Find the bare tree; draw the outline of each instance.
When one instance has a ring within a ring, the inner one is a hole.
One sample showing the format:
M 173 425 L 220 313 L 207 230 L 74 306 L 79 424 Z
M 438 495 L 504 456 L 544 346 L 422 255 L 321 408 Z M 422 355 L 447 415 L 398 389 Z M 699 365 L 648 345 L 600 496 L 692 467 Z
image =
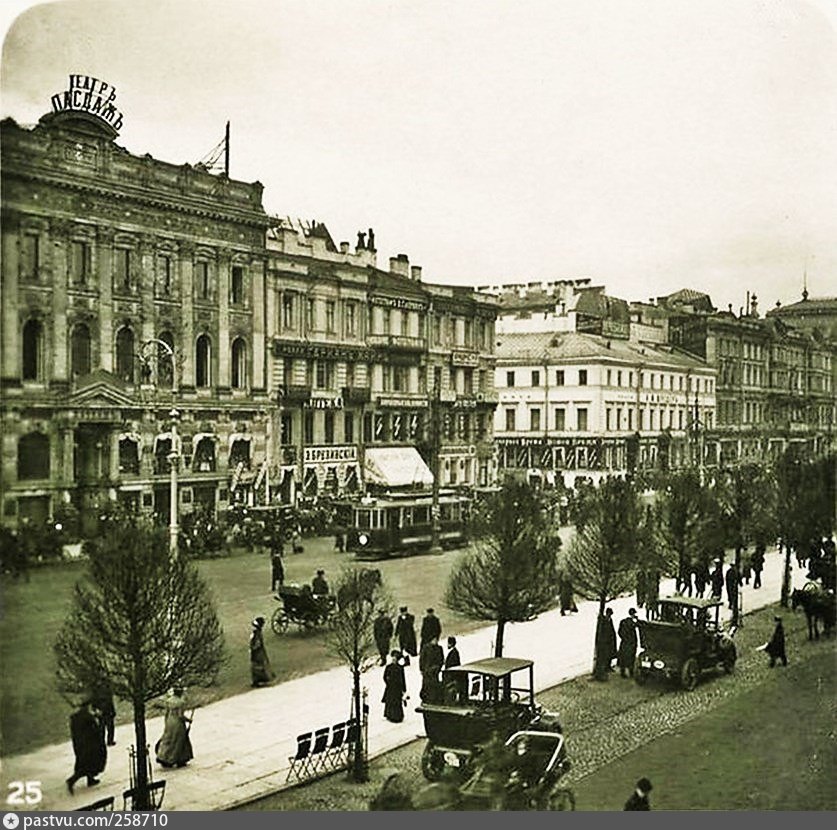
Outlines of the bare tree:
M 135 807 L 148 809 L 146 704 L 177 685 L 207 685 L 215 681 L 224 658 L 224 637 L 208 588 L 192 563 L 184 558 L 170 556 L 165 528 L 155 528 L 138 517 L 116 516 L 101 523 L 98 537 L 86 545 L 89 560 L 87 572 L 75 587 L 72 607 L 54 643 L 59 690 L 68 695 L 87 695 L 107 678 L 116 696 L 132 703 L 137 757 Z
M 558 555 L 560 540 L 552 514 L 540 495 L 526 483 L 507 481 L 499 492 L 490 497 L 485 507 L 480 537 L 461 561 L 454 566 L 447 587 L 445 601 L 449 607 L 472 619 L 496 622 L 495 656 L 502 656 L 506 623 L 530 621 L 555 604 L 558 579 Z
M 360 727 L 364 723 L 361 700 L 361 674 L 377 663 L 378 652 L 374 637 L 374 621 L 380 608 L 384 608 L 390 617 L 394 611 L 378 569 L 347 567 L 340 574 L 335 586 L 335 592 L 338 599 L 338 607 L 327 635 L 327 643 L 330 651 L 347 665 L 352 675 L 352 687 L 353 713 Z M 350 773 L 354 780 L 359 783 L 368 780 L 365 736 L 362 732 L 354 748 Z

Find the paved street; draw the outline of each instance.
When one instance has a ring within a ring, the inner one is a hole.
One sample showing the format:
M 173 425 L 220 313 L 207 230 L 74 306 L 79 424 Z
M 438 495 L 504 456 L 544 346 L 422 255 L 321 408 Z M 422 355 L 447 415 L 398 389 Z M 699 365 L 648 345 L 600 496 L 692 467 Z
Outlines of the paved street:
M 155 769 L 155 777 L 168 780 L 164 808 L 172 810 L 220 810 L 273 792 L 284 786 L 289 757 L 295 751 L 297 734 L 345 720 L 350 714 L 350 675 L 345 668 L 335 668 L 236 696 L 208 705 L 196 712 L 191 735 L 196 758 L 186 768 L 175 770 Z M 542 690 L 589 671 L 596 614 L 595 602 L 582 602 L 576 615 L 563 617 L 555 610 L 529 623 L 512 625 L 507 629 L 505 654 L 534 658 L 536 687 Z M 3 788 L 12 780 L 41 780 L 44 797 L 39 809 L 70 810 L 108 795 L 117 795 L 117 807 L 121 806 L 121 792 L 127 788 L 127 750 L 134 738 L 131 724 L 117 727 L 117 746 L 111 750 L 108 767 L 99 786 L 89 790 L 81 783 L 72 797 L 67 793 L 63 782 L 71 770 L 73 754 L 69 741 L 3 760 Z M 422 731 L 421 717 L 410 706 L 403 724 L 390 724 L 382 718 L 382 671 L 375 669 L 364 676 L 370 700 L 370 751 L 374 756 L 415 739 Z M 782 559 L 774 550 L 766 559 L 763 589 L 743 588 L 744 612 L 779 600 Z M 485 627 L 460 637 L 460 652 L 465 662 L 491 653 L 494 627 Z M 418 704 L 419 675 L 416 660 L 407 671 L 411 704 Z M 611 603 L 617 621 L 635 601 L 627 596 Z M 148 721 L 149 743 L 153 744 L 162 732 L 162 718 Z M 804 583 L 804 572 L 794 567 L 795 586 Z M 674 591 L 670 579 L 661 586 L 662 596 Z

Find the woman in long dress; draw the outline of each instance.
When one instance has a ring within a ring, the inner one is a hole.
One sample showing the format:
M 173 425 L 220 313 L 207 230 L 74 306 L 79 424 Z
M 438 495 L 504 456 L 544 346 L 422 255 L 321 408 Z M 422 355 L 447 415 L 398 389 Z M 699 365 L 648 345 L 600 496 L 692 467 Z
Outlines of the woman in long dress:
M 263 633 L 265 618 L 260 616 L 255 618 L 252 623 L 252 630 L 249 644 L 250 648 L 250 654 L 252 685 L 254 687 L 270 683 L 274 676 L 264 644 Z
M 391 653 L 391 662 L 385 667 L 384 676 L 385 689 L 382 701 L 385 705 L 384 716 L 389 722 L 400 723 L 404 718 L 404 697 L 406 693 L 406 683 L 404 669 L 400 662 L 401 654 L 397 649 Z
M 164 704 L 165 710 L 164 733 L 155 746 L 157 761 L 163 767 L 184 766 L 194 757 L 189 735 L 191 719 L 186 713 L 187 707 L 183 688 L 176 687 L 172 689 Z

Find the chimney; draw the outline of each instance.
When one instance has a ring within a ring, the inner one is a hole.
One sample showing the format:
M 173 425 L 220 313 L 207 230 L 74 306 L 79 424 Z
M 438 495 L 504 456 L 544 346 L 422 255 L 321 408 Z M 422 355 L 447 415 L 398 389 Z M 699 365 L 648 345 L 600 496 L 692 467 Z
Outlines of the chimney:
M 390 257 L 390 273 L 409 278 L 409 260 L 407 254 L 400 254 L 396 257 Z
M 421 266 L 411 266 L 410 271 L 411 279 L 420 283 L 422 275 L 422 270 Z
M 350 254 L 350 243 L 347 241 L 341 241 L 340 244 L 340 250 L 341 254 Z

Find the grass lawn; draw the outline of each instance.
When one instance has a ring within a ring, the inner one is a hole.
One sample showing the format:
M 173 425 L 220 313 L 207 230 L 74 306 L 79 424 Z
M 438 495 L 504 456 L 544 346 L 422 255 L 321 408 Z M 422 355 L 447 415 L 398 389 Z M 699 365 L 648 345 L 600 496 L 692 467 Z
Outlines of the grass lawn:
M 30 582 L 2 578 L 2 610 L 0 626 L 0 753 L 9 755 L 32 750 L 42 745 L 67 740 L 70 706 L 55 692 L 52 644 L 70 606 L 73 586 L 85 570 L 82 562 L 32 569 Z M 216 687 L 195 691 L 195 696 L 202 702 L 250 691 L 249 654 L 247 645 L 252 618 L 260 614 L 269 618 L 277 606 L 270 591 L 270 566 L 268 556 L 242 553 L 231 557 L 199 562 L 198 566 L 211 588 L 226 636 L 228 659 Z M 426 555 L 377 563 L 397 605 L 408 604 L 419 622 L 428 606 L 435 606 L 447 633 L 461 633 L 480 625 L 445 610 L 441 600 L 452 563 L 464 552 L 450 551 L 441 556 Z M 280 681 L 315 672 L 337 664 L 325 649 L 321 633 L 304 634 L 293 627 L 281 639 L 269 631 L 266 636 L 267 649 Z M 333 551 L 333 539 L 306 539 L 304 554 L 286 556 L 286 582 L 310 582 L 318 566 L 325 569 L 327 578 L 333 581 L 348 558 Z M 119 722 L 130 721 L 130 708 L 117 700 Z
M 776 667 L 764 682 L 639 749 L 602 767 L 576 785 L 577 810 L 621 810 L 639 777 L 648 777 L 654 786 L 650 799 L 653 810 L 837 810 L 837 792 L 833 786 L 837 772 L 837 744 L 835 740 L 834 649 L 829 645 L 801 662 L 792 662 L 787 669 Z

